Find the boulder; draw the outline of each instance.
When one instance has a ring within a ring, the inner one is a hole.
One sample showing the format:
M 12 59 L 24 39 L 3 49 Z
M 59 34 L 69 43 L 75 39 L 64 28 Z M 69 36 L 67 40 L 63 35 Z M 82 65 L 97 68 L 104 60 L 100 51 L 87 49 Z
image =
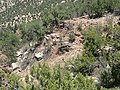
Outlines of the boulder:
M 61 5 L 63 3 L 65 3 L 65 1 L 61 1 Z
M 55 44 L 56 46 L 57 41 L 56 43 L 56 39 L 53 39 L 52 41 L 54 46 Z
M 44 37 L 46 38 L 44 39 L 49 40 L 49 37 L 47 36 Z
M 30 52 L 27 51 L 23 53 L 25 54 L 23 55 L 26 55 Z
M 50 35 L 53 40 L 56 36 L 57 35 L 53 33 Z
M 35 53 L 35 57 L 38 59 L 42 59 L 44 55 L 43 52 L 39 52 L 41 53 Z
M 58 35 L 56 35 L 56 38 L 60 38 L 60 36 Z
M 105 46 L 104 49 L 108 51 L 108 50 L 112 50 L 114 48 L 110 46 Z
M 100 84 L 99 78 L 91 76 L 88 76 L 89 81 L 91 78 L 93 80 L 95 84 Z
M 64 42 L 64 45 L 69 45 L 69 42 Z
M 75 36 L 79 36 L 77 37 L 81 36 L 79 32 L 75 32 Z
M 20 51 L 15 52 L 18 54 L 15 56 L 19 57 L 21 54 L 22 56 L 22 52 Z
M 12 66 L 13 70 L 18 69 L 16 68 L 20 68 L 19 67 L 18 63 L 12 63 Z

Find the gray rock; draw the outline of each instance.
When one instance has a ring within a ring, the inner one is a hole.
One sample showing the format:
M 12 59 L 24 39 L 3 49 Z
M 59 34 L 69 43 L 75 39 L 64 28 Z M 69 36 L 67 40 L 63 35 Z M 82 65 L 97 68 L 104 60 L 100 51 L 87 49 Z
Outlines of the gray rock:
M 38 59 L 42 59 L 44 56 L 43 52 L 39 52 L 41 53 L 35 53 L 35 57 Z

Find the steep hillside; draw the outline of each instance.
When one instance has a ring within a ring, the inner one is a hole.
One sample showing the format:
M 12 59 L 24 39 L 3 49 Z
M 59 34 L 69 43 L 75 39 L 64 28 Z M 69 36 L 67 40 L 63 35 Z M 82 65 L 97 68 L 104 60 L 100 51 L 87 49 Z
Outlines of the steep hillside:
M 120 90 L 120 0 L 0 0 L 0 6 L 1 10 L 0 11 L 0 90 L 62 90 Z
M 96 90 L 106 90 L 110 88 L 114 90 L 119 90 L 119 79 L 116 75 L 118 75 L 119 69 L 119 63 L 116 63 L 120 61 L 119 54 L 119 39 L 119 30 L 120 30 L 118 25 L 117 22 L 119 22 L 119 16 L 115 17 L 111 15 L 107 16 L 96 19 L 90 19 L 86 18 L 86 16 L 78 18 L 75 18 L 71 20 L 66 20 L 64 21 L 65 25 L 63 24 L 57 25 L 59 26 L 54 26 L 53 31 L 51 32 L 46 33 L 42 42 L 36 42 L 32 41 L 29 43 L 24 44 L 22 48 L 18 51 L 16 57 L 17 57 L 17 61 L 16 63 L 12 63 L 12 67 L 8 66 L 1 66 L 2 71 L 0 72 L 6 71 L 4 72 L 10 73 L 8 78 L 6 78 L 5 74 L 3 74 L 1 83 L 3 87 L 7 84 L 5 88 L 9 88 L 9 84 L 10 86 L 14 86 L 10 88 L 15 88 L 28 89 L 35 88 L 32 90 L 38 90 L 43 88 L 53 90 L 53 88 L 47 86 L 51 86 L 48 84 L 53 84 L 55 89 L 60 88 L 56 86 L 59 85 L 63 88 L 72 88 L 76 89 L 78 87 L 73 85 L 75 85 L 80 84 L 80 85 L 84 83 L 85 85 L 86 86 L 79 86 L 79 88 L 86 88 L 85 90 L 87 90 L 87 88 L 92 88 L 87 86 L 86 85 L 92 84 L 93 88 Z M 54 75 L 62 75 L 62 77 L 60 76 L 59 77 L 62 82 L 54 84 L 53 81 L 57 81 L 58 80 Z M 65 84 L 65 86 L 63 85 L 65 80 L 74 86 L 69 87 L 69 85 Z M 11 76 L 10 75 L 13 75 L 16 74 L 20 77 L 14 76 L 17 79 L 15 79 Z M 13 82 L 7 83 L 5 83 L 11 80 Z M 106 80 L 107 77 L 108 81 L 108 82 L 103 80 Z M 1 54 L 1 58 L 2 56 L 7 57 Z M 56 67 L 59 63 L 60 66 Z M 42 83 L 46 84 L 45 87 Z M 114 72 L 117 72 L 115 76 Z M 81 79 L 84 81 L 81 83 Z M 74 82 L 78 82 L 74 84 L 72 84 Z M 39 85 L 43 85 L 40 88 Z M 31 83 L 33 87 L 29 87 L 31 86 Z M 44 80 L 48 81 L 44 82 Z M 12 85 L 13 83 L 14 81 L 14 85 Z M 44 65 L 47 64 L 48 66 Z

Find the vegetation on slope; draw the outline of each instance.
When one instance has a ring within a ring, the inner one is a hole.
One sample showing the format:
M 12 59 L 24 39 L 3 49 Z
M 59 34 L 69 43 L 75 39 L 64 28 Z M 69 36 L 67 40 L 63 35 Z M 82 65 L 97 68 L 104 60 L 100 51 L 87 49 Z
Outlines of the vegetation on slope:
M 31 67 L 31 76 L 38 81 L 38 85 L 33 83 L 30 81 L 28 76 L 26 76 L 26 87 L 22 87 L 18 81 L 18 77 L 16 75 L 14 78 L 13 74 L 7 74 L 2 71 L 0 71 L 0 76 L 9 82 L 7 87 L 3 82 L 3 85 L 1 82 L 1 77 L 0 80 L 0 89 L 4 90 L 8 87 L 11 90 L 15 88 L 20 88 L 24 90 L 54 90 L 58 89 L 63 90 L 69 89 L 70 90 L 74 90 L 78 89 L 83 90 L 91 90 L 91 89 L 95 90 L 99 89 L 104 90 L 101 86 L 105 88 L 115 87 L 115 86 L 119 85 L 120 81 L 120 71 L 119 67 L 120 59 L 120 27 L 113 28 L 109 25 L 106 30 L 107 35 L 106 36 L 102 36 L 103 31 L 102 30 L 104 29 L 100 29 L 92 28 L 88 29 L 87 32 L 83 32 L 84 38 L 84 51 L 82 57 L 79 57 L 74 60 L 73 59 L 72 66 L 74 68 L 66 69 L 64 70 L 59 67 L 56 67 L 52 72 L 47 66 L 43 65 L 43 66 L 39 65 Z M 79 0 L 75 2 L 73 1 L 69 1 L 67 0 L 66 3 L 61 3 L 61 0 L 48 0 L 44 1 L 41 5 L 36 4 L 37 0 L 33 0 L 26 2 L 26 0 L 25 0 L 21 3 L 17 3 L 17 4 L 6 11 L 1 13 L 0 16 L 0 22 L 6 22 L 13 19 L 16 16 L 31 13 L 40 13 L 41 11 L 41 21 L 37 20 L 29 23 L 24 23 L 20 25 L 17 25 L 17 24 L 13 27 L 10 26 L 6 28 L 2 27 L 0 31 L 0 51 L 1 51 L 6 54 L 9 58 L 8 64 L 10 64 L 16 60 L 15 58 L 16 54 L 15 54 L 17 50 L 19 45 L 26 42 L 34 41 L 43 39 L 43 36 L 50 30 L 52 30 L 53 26 L 58 25 L 61 21 L 65 19 L 69 19 L 83 15 L 84 13 L 88 14 L 90 18 L 92 18 L 101 17 L 105 12 L 105 11 L 113 13 L 114 10 L 120 8 L 120 1 L 118 0 Z M 96 67 L 98 70 L 98 75 L 96 75 L 95 73 L 96 77 L 100 78 L 100 86 L 96 86 L 93 82 L 92 80 L 88 80 L 86 76 L 90 76 L 94 75 L 95 71 Z M 70 35 L 72 41 L 74 40 L 74 36 Z M 19 30 L 20 34 L 18 35 L 17 33 Z M 73 76 L 70 75 L 73 74 Z
M 14 17 L 17 16 L 27 15 L 28 13 L 35 14 L 41 13 L 47 10 L 49 15 L 49 12 L 54 11 L 54 13 L 58 13 L 53 15 L 58 15 L 58 16 L 60 20 L 62 19 L 69 18 L 78 17 L 84 14 L 84 13 L 88 14 L 91 18 L 98 17 L 102 16 L 105 12 L 105 11 L 113 13 L 114 10 L 116 9 L 120 9 L 120 1 L 118 0 L 88 0 L 90 1 L 86 0 L 65 0 L 65 2 L 63 2 L 60 0 L 45 0 L 41 1 L 37 0 L 24 0 L 23 2 L 15 3 L 17 4 L 12 7 L 8 9 L 0 14 L 0 19 L 1 23 L 4 22 L 8 21 L 13 20 Z M 45 15 L 46 15 L 46 13 L 42 14 Z
M 30 72 L 31 77 L 28 76 L 27 75 L 25 79 L 26 83 L 26 86 L 22 87 L 20 86 L 18 82 L 18 88 L 20 88 L 24 90 L 43 90 L 41 89 L 48 90 L 54 90 L 58 89 L 63 90 L 69 89 L 70 90 L 77 90 L 75 89 L 82 90 L 80 89 L 87 90 L 107 90 L 107 88 L 114 87 L 120 84 L 120 68 L 119 70 L 120 56 L 119 47 L 120 41 L 119 43 L 120 38 L 118 34 L 120 32 L 120 28 L 118 27 L 114 28 L 108 27 L 106 36 L 102 36 L 103 29 L 100 29 L 100 31 L 94 28 L 91 28 L 86 31 L 83 32 L 84 38 L 84 51 L 82 57 L 79 57 L 72 61 L 74 61 L 75 62 L 71 62 L 70 65 L 67 66 L 69 68 L 63 69 L 62 70 L 59 66 L 54 68 L 52 71 L 48 66 L 39 64 L 36 65 L 31 67 Z M 100 82 L 96 85 L 93 83 L 92 79 L 90 80 L 86 77 L 89 76 L 93 76 L 91 75 L 95 75 L 95 77 L 99 78 Z M 10 82 L 11 87 L 6 87 L 9 88 L 16 87 L 16 84 L 12 85 Z M 98 68 L 98 70 L 97 74 L 94 74 L 96 68 Z M 37 84 L 33 83 L 35 79 L 36 81 L 37 79 Z M 1 87 L 1 88 L 5 88 L 3 84 Z M 106 48 L 106 44 L 107 45 L 109 49 Z M 11 78 L 6 79 L 9 81 L 10 79 Z M 13 82 L 17 82 L 16 80 L 14 81 L 13 79 Z M 71 65 L 73 67 L 69 67 Z M 31 82 L 30 77 L 32 80 Z

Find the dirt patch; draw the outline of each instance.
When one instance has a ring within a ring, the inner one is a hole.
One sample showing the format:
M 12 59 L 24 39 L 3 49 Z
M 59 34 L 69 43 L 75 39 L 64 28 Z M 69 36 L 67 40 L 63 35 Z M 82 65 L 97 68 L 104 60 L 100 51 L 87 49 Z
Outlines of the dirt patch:
M 115 26 L 117 22 L 120 17 L 120 16 L 106 15 L 103 17 L 94 19 L 90 19 L 81 17 L 79 18 L 75 18 L 71 20 L 67 20 L 64 22 L 68 23 L 72 23 L 72 24 L 77 26 L 80 25 L 82 29 L 89 28 L 87 27 L 99 25 L 101 26 L 104 26 L 108 24 L 108 23 L 112 23 L 112 24 L 114 28 L 114 24 Z

